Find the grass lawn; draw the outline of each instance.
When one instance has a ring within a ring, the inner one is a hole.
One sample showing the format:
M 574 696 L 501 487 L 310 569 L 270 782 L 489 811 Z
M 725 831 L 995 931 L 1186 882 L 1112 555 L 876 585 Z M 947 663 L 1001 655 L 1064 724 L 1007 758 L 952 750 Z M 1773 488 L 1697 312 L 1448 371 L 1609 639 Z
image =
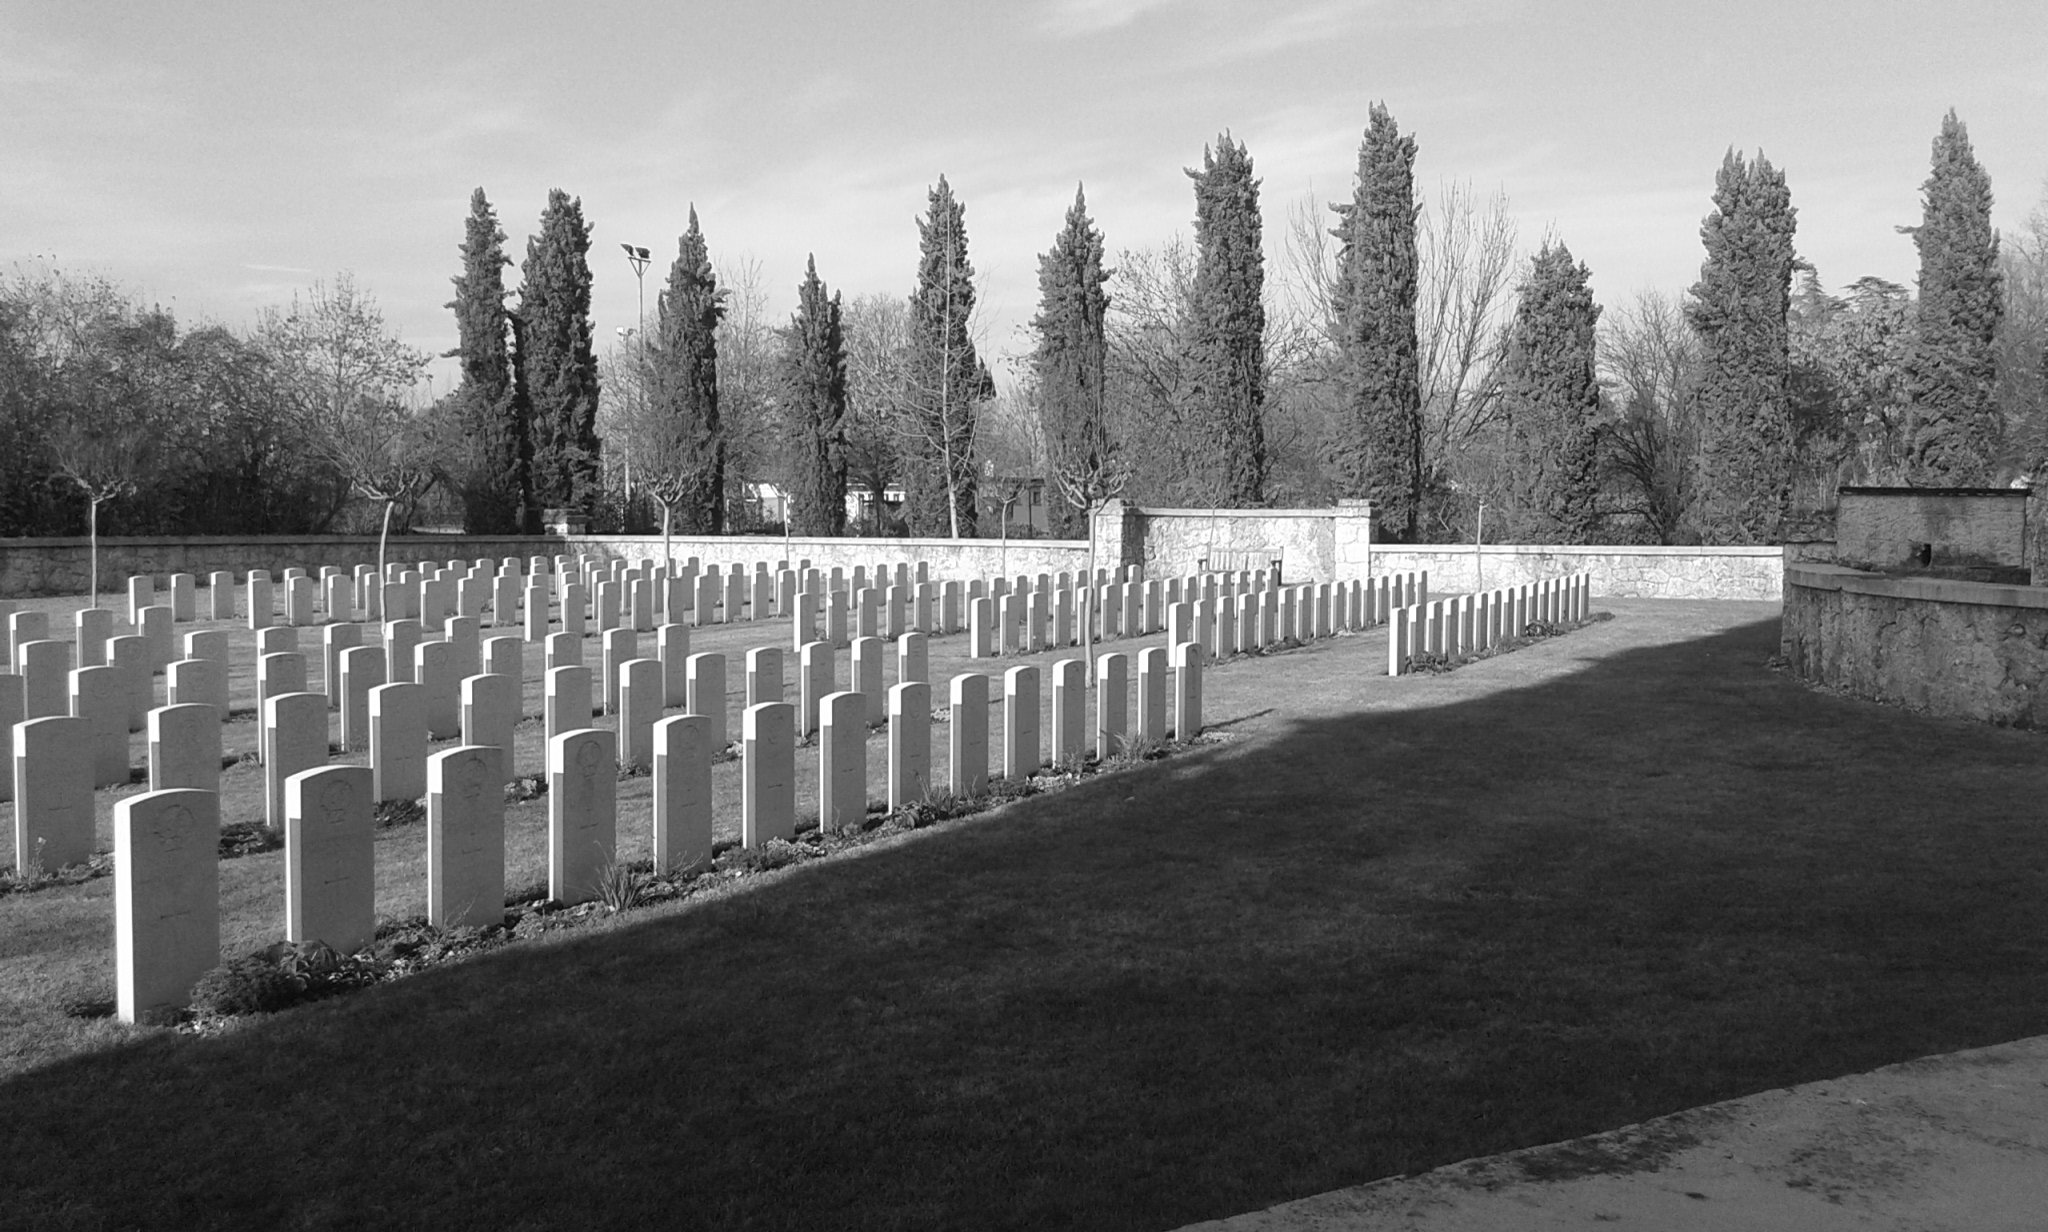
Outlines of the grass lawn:
M 1595 601 L 1616 619 L 1445 675 L 1386 679 L 1383 635 L 1351 637 L 1210 672 L 1205 711 L 1226 742 L 762 878 L 748 889 L 620 917 L 201 1039 L 101 1023 L 42 1046 L 49 1014 L 0 988 L 11 1070 L 0 1084 L 0 1154 L 10 1181 L 0 1221 L 34 1227 L 560 1227 L 623 1222 L 706 1228 L 1164 1228 L 1494 1151 L 1564 1138 L 1722 1098 L 2048 1031 L 2048 839 L 2035 812 L 2048 784 L 2040 737 L 1815 694 L 1765 668 L 1778 639 L 1775 604 Z M 63 983 L 37 965 L 87 931 L 110 951 L 105 881 L 0 900 L 5 986 Z M 275 855 L 227 862 L 254 878 Z

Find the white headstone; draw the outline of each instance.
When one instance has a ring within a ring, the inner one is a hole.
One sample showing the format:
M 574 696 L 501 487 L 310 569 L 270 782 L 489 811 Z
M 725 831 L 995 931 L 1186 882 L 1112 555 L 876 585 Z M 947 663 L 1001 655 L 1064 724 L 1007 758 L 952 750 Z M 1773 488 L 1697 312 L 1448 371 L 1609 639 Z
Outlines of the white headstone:
M 428 922 L 436 928 L 486 927 L 504 922 L 505 876 L 505 844 L 503 751 L 496 748 L 463 745 L 434 754 L 424 765 L 427 816 Z
M 757 647 L 747 651 L 745 658 L 745 704 L 749 706 L 766 702 L 779 702 L 783 700 L 783 653 L 778 647 Z
M 343 954 L 354 953 L 374 940 L 373 772 L 366 766 L 338 765 L 305 770 L 292 774 L 285 783 L 286 938 L 295 943 L 319 940 Z
M 821 829 L 830 834 L 860 827 L 866 811 L 866 764 L 867 700 L 860 692 L 845 691 L 828 694 L 822 701 L 819 732 L 818 791 Z
M 1139 739 L 1157 741 L 1165 738 L 1168 727 L 1167 698 L 1168 653 L 1166 647 L 1152 646 L 1141 650 L 1138 655 L 1138 674 L 1136 735 Z
M 266 824 L 275 829 L 283 825 L 286 812 L 286 783 L 292 775 L 324 765 L 329 757 L 328 716 L 323 695 L 310 692 L 294 692 L 269 698 L 262 706 L 262 753 L 266 794 Z
M 1200 735 L 1202 728 L 1202 680 L 1203 664 L 1200 649 L 1190 643 L 1175 647 L 1173 658 L 1174 682 L 1174 703 L 1173 734 L 1176 740 L 1189 741 Z
M 714 653 L 697 653 L 689 656 L 686 662 L 687 712 L 706 716 L 711 720 L 711 737 L 716 748 L 723 750 L 730 740 L 726 709 L 726 667 L 724 654 Z
M 68 717 L 32 718 L 12 726 L 12 756 L 15 865 L 18 871 L 35 862 L 46 872 L 86 861 L 92 853 L 95 835 L 91 754 L 84 720 Z
M 420 643 L 415 649 L 414 681 L 422 686 L 427 729 L 430 740 L 448 739 L 460 735 L 461 725 L 459 657 L 456 646 L 444 641 Z
M 150 710 L 147 735 L 149 790 L 194 789 L 211 793 L 219 791 L 223 746 L 219 712 L 208 703 L 175 704 Z
M 618 725 L 618 754 L 621 766 L 652 769 L 654 752 L 654 725 L 661 718 L 664 698 L 662 668 L 658 659 L 629 659 L 620 670 Z
M 931 756 L 930 752 L 931 694 L 929 682 L 913 681 L 892 686 L 889 691 L 888 760 L 888 807 L 894 811 L 921 800 L 931 793 Z
M 393 683 L 370 688 L 368 696 L 370 762 L 373 773 L 373 793 L 375 801 L 416 800 L 425 795 L 428 743 L 423 686 L 410 683 Z
M 638 634 L 630 627 L 613 627 L 602 633 L 602 673 L 603 706 L 605 713 L 616 714 L 618 705 L 618 686 L 620 669 L 625 662 L 639 658 Z
M 711 747 L 710 722 L 704 715 L 678 715 L 660 720 L 654 727 L 652 846 L 654 870 L 658 875 L 687 870 L 708 863 L 712 857 L 713 833 L 711 757 L 724 749 Z
M 386 683 L 384 672 L 384 655 L 381 648 L 357 646 L 341 651 L 339 678 L 341 743 L 344 749 L 351 752 L 368 750 L 369 745 L 369 695 L 371 690 Z
M 111 638 L 108 644 L 108 664 L 122 670 L 132 691 L 128 719 L 130 731 L 140 731 L 145 726 L 147 711 L 154 705 L 155 691 L 149 665 L 149 648 L 146 640 L 137 634 Z
M 421 640 L 422 628 L 418 621 L 406 617 L 387 621 L 384 626 L 383 641 L 387 682 L 393 683 L 414 683 L 415 651 Z
M 514 763 L 514 731 L 520 719 L 520 689 L 517 681 L 511 677 L 494 674 L 480 674 L 465 678 L 461 683 L 461 733 L 464 744 L 501 748 L 505 751 L 504 768 L 508 776 L 517 773 Z
M 1101 655 L 1097 663 L 1096 753 L 1099 759 L 1106 759 L 1125 749 L 1128 726 L 1128 657 L 1120 652 Z
M 614 859 L 616 832 L 616 745 L 614 732 L 600 729 L 583 729 L 557 735 L 548 741 L 549 897 L 567 906 L 595 898 L 600 877 Z
M 807 736 L 817 729 L 820 704 L 827 694 L 836 691 L 836 666 L 834 652 L 829 642 L 818 641 L 804 644 L 799 651 L 797 734 Z
M 1051 755 L 1057 765 L 1076 765 L 1083 758 L 1087 745 L 1086 714 L 1086 665 L 1083 660 L 1070 658 L 1056 661 L 1053 666 L 1052 727 Z
M 14 726 L 25 719 L 24 679 L 18 675 L 0 672 L 0 751 L 6 752 L 7 764 L 0 767 L 0 802 L 13 800 L 12 733 Z
M 550 668 L 545 674 L 544 689 L 544 731 L 547 739 L 589 726 L 593 714 L 591 671 L 579 664 Z
M 76 656 L 78 667 L 105 666 L 107 661 L 107 643 L 114 634 L 114 610 L 105 608 L 86 608 L 78 611 L 74 616 Z
M 157 1011 L 184 1008 L 198 979 L 220 963 L 219 868 L 219 797 L 214 791 L 168 788 L 117 801 L 113 811 L 116 948 L 116 1015 L 122 1022 L 138 1022 Z
M 950 688 L 950 709 L 951 739 L 949 763 L 949 784 L 952 795 L 964 797 L 978 796 L 986 792 L 988 775 L 988 677 L 977 673 L 954 675 Z
M 1026 779 L 1037 773 L 1042 763 L 1040 735 L 1040 675 L 1035 666 L 1016 666 L 1007 670 L 1004 677 L 1003 714 L 1004 718 L 1003 759 L 1005 778 Z
M 656 631 L 658 659 L 662 665 L 664 684 L 664 707 L 684 707 L 687 702 L 687 660 L 690 653 L 690 634 L 688 625 L 671 621 L 660 626 Z
M 789 703 L 766 703 L 746 708 L 743 715 L 742 763 L 742 843 L 749 849 L 760 847 L 772 839 L 793 839 L 795 822 L 794 709 Z
M 127 723 L 127 680 L 118 668 L 102 666 L 72 670 L 69 674 L 69 708 L 71 715 L 84 721 L 93 787 L 125 785 L 129 782 L 129 733 Z
M 70 713 L 69 690 L 69 674 L 72 670 L 71 645 L 65 642 L 45 639 L 23 643 L 18 650 L 18 665 L 25 682 L 25 712 L 28 719 L 66 716 Z
M 881 637 L 855 638 L 851 648 L 849 680 L 850 688 L 867 698 L 867 723 L 879 724 L 886 715 L 886 703 L 884 666 L 889 644 Z

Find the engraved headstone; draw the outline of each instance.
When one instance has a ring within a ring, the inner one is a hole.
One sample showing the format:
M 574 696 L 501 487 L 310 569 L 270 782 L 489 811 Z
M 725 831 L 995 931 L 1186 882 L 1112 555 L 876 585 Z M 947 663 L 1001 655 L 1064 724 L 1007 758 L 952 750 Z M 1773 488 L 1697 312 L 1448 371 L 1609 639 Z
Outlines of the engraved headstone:
M 214 791 L 164 788 L 116 802 L 113 810 L 116 958 L 116 1017 L 130 1024 L 189 1004 L 191 991 L 202 975 L 220 963 L 219 870 L 219 797 Z
M 320 940 L 341 954 L 352 954 L 374 940 L 373 775 L 366 766 L 338 765 L 308 769 L 293 774 L 284 782 L 286 938 L 295 943 Z
M 436 928 L 487 927 L 504 923 L 505 876 L 504 751 L 496 748 L 462 745 L 435 754 L 423 764 L 427 815 L 428 920 Z
M 559 734 L 548 741 L 549 897 L 567 906 L 594 899 L 601 878 L 614 859 L 616 832 L 616 742 L 614 732 L 600 729 L 583 729 Z
M 743 716 L 742 762 L 742 843 L 748 849 L 759 848 L 772 839 L 793 839 L 795 824 L 794 708 L 789 703 L 766 703 L 745 709 Z

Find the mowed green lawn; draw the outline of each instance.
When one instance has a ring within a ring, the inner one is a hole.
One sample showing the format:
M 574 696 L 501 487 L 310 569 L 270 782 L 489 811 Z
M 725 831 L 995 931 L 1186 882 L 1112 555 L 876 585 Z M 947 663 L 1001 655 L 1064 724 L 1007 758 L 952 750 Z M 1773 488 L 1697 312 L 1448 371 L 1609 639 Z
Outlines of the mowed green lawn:
M 1444 676 L 1386 679 L 1382 635 L 1347 638 L 1209 674 L 1207 716 L 1229 739 L 1140 769 L 761 878 L 753 887 L 531 943 L 203 1039 L 110 1028 L 101 1046 L 0 1081 L 1 1225 L 77 1227 L 1165 1228 L 1470 1156 L 1570 1137 L 1721 1098 L 2048 1030 L 2048 758 L 2039 737 L 1816 694 L 1766 669 L 1778 637 L 1775 605 L 1596 601 L 1615 620 Z

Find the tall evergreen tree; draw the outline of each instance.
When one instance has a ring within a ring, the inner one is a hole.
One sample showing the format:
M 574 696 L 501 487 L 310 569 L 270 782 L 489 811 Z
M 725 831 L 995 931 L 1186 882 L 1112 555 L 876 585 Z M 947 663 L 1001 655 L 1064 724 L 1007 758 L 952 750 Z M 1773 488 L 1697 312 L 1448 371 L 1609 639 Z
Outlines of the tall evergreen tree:
M 1338 274 L 1331 305 L 1338 333 L 1340 397 L 1337 436 L 1330 444 L 1331 469 L 1341 495 L 1375 501 L 1379 531 L 1391 541 L 1411 541 L 1417 533 L 1423 486 L 1422 453 L 1423 436 L 1416 309 L 1419 281 L 1416 227 L 1419 210 L 1412 185 L 1417 143 L 1402 135 L 1384 104 L 1374 104 L 1360 150 L 1352 201 L 1331 206 L 1341 220 L 1331 233 L 1339 241 Z
M 972 537 L 976 532 L 976 479 L 973 449 L 977 404 L 994 395 L 993 380 L 976 354 L 969 326 L 975 299 L 972 267 L 968 260 L 963 204 L 956 200 L 943 174 L 929 196 L 928 215 L 919 221 L 921 248 L 918 286 L 910 304 L 909 417 L 906 457 L 907 515 L 912 535 L 927 537 Z
M 598 376 L 590 314 L 591 275 L 587 260 L 591 227 L 583 220 L 580 201 L 555 188 L 542 215 L 539 235 L 530 238 L 522 272 L 518 356 L 531 410 L 532 485 L 534 505 L 594 512 L 600 492 L 600 444 L 596 431 Z
M 1213 453 L 1221 469 L 1197 498 L 1226 507 L 1256 507 L 1264 502 L 1268 459 L 1264 431 L 1265 372 L 1262 232 L 1257 181 L 1247 148 L 1224 133 L 1213 148 L 1205 147 L 1203 170 L 1186 170 L 1195 185 L 1197 264 L 1190 298 L 1187 370 L 1190 416 L 1212 434 Z
M 1513 531 L 1522 542 L 1591 543 L 1598 519 L 1600 398 L 1595 359 L 1595 328 L 1600 312 L 1591 295 L 1588 267 L 1575 262 L 1563 243 L 1541 247 L 1522 286 L 1510 335 L 1504 404 L 1512 430 L 1517 503 Z
M 1990 218 L 1992 199 L 1988 176 L 1976 159 L 1965 126 L 1951 109 L 1934 141 L 1931 173 L 1923 186 L 1923 222 L 1907 231 L 1913 235 L 1920 257 L 1916 335 L 1907 366 L 1911 394 L 1909 476 L 1913 483 L 1940 486 L 1980 485 L 1992 482 L 2002 433 L 1996 396 L 1996 340 L 2005 307 L 1997 237 Z
M 1701 236 L 1707 254 L 1685 312 L 1701 343 L 1701 367 L 1697 390 L 1700 431 L 1699 529 L 1709 543 L 1768 543 L 1777 532 L 1789 502 L 1793 445 L 1790 409 L 1788 323 L 1796 218 L 1784 176 L 1759 153 L 1752 163 L 1730 149 L 1717 176 L 1716 208 L 1703 222 Z
M 664 290 L 658 296 L 658 337 L 647 356 L 647 422 L 638 442 L 638 461 L 649 488 L 665 508 L 664 527 L 691 535 L 714 535 L 723 532 L 723 479 L 724 447 L 720 427 L 716 332 L 724 311 L 723 298 L 693 206 Z
M 452 279 L 456 298 L 446 306 L 456 313 L 459 343 L 452 355 L 460 358 L 461 375 L 456 412 L 468 440 L 457 478 L 464 504 L 464 529 L 473 534 L 514 534 L 528 529 L 527 510 L 531 503 L 529 414 L 514 378 L 503 271 L 511 262 L 504 249 L 505 235 L 481 186 L 473 192 L 462 246 L 463 273 Z
M 837 536 L 845 530 L 848 459 L 846 446 L 847 370 L 841 300 L 817 278 L 814 255 L 807 260 L 806 277 L 799 287 L 799 307 L 784 335 L 783 367 L 784 409 L 791 488 L 790 529 L 796 534 Z
M 1087 510 L 1097 501 L 1116 493 L 1122 475 L 1115 444 L 1108 431 L 1105 400 L 1106 362 L 1105 320 L 1108 306 L 1103 238 L 1087 216 L 1084 191 L 1080 187 L 1052 248 L 1039 259 L 1040 308 L 1031 325 L 1037 341 L 1031 359 L 1035 400 L 1055 482 L 1062 499 L 1051 507 L 1051 531 L 1058 537 L 1085 536 Z

